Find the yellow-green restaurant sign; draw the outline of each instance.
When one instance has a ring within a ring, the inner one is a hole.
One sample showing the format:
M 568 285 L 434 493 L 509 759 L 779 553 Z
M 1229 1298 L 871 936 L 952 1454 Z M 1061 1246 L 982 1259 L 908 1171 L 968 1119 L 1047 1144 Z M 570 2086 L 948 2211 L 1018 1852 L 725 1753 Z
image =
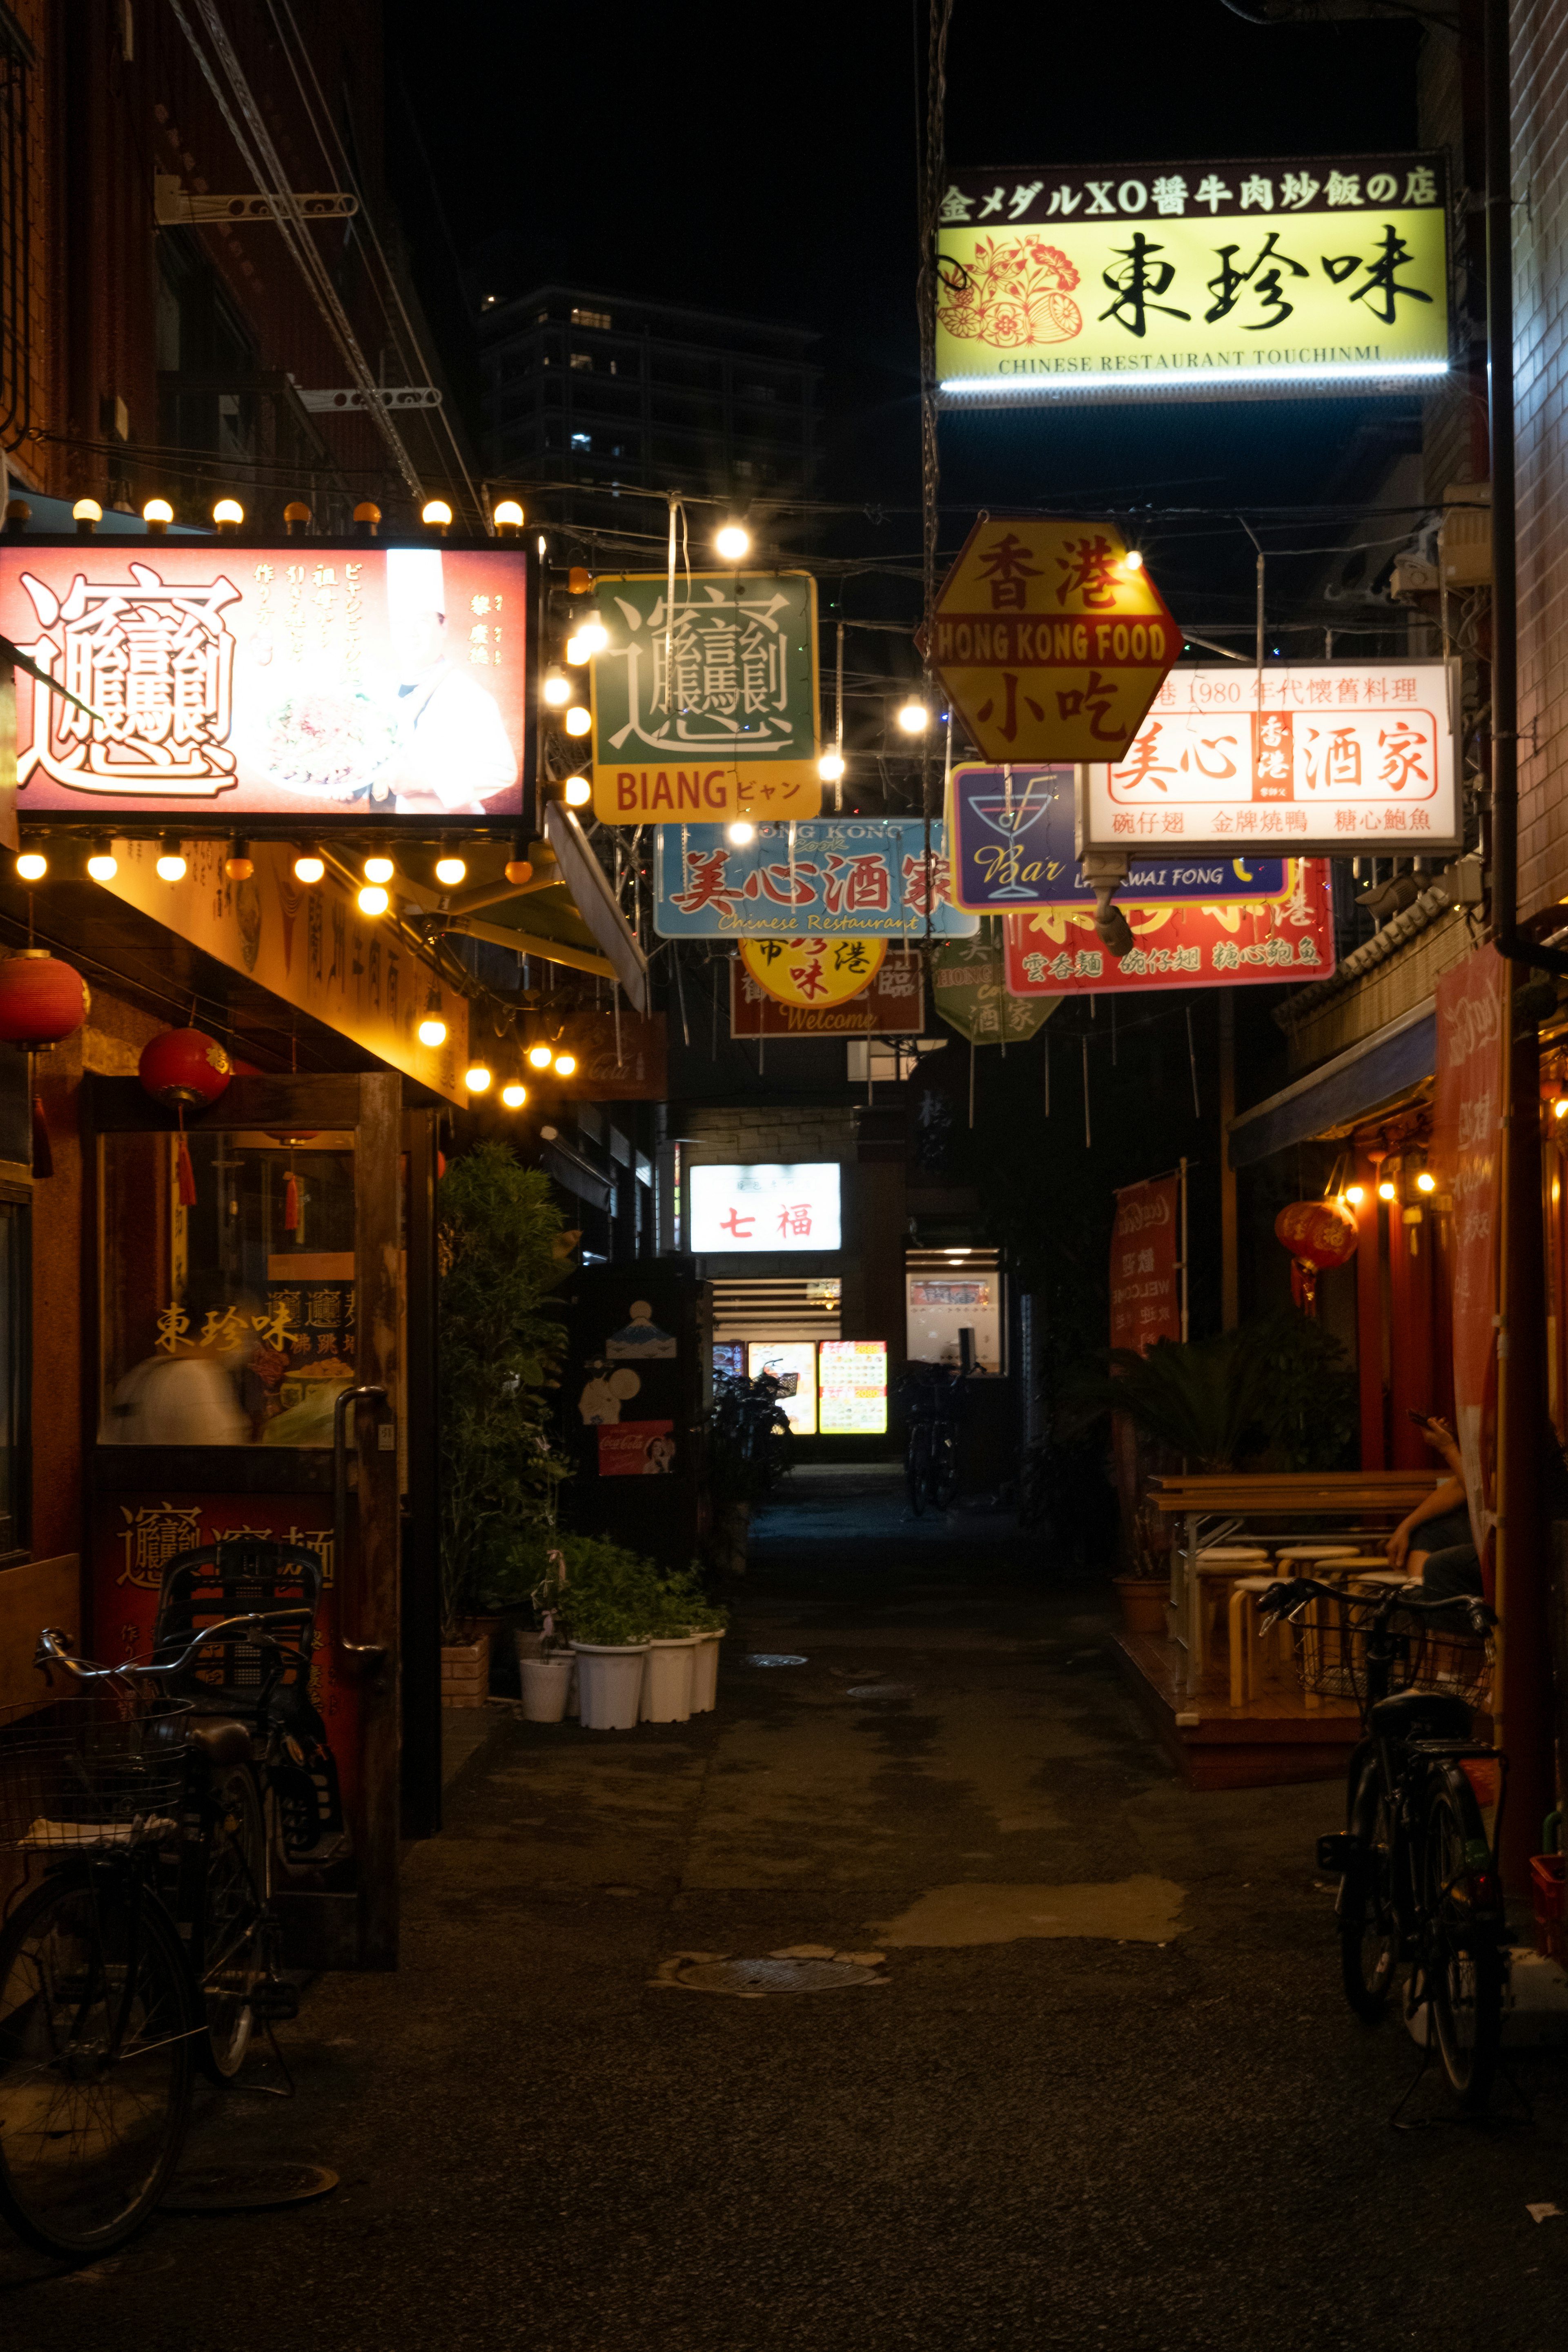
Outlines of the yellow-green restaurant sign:
M 1449 369 L 1445 180 L 1440 155 L 1370 156 L 960 172 L 945 193 L 940 229 L 936 362 L 942 394 L 951 406 L 1124 394 L 1205 396 L 1434 389 Z

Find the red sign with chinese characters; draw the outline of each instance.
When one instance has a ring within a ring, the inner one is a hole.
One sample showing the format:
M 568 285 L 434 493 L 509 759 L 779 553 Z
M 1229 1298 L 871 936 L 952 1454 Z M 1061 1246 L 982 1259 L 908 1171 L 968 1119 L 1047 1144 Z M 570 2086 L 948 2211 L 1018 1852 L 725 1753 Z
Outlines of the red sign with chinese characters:
M 424 821 L 518 814 L 524 746 L 527 558 L 521 551 L 298 541 L 278 549 L 150 538 L 47 546 L 24 541 L 0 546 L 0 629 L 91 711 L 91 716 L 17 673 L 17 772 L 21 814 L 63 811 L 110 820 L 125 813 L 295 816 L 311 823 L 407 815 Z
M 1110 1255 L 1110 1346 L 1144 1352 L 1156 1339 L 1182 1338 L 1177 1254 L 1180 1177 L 1173 1175 L 1119 1190 Z
M 1452 1199 L 1451 1272 L 1455 1415 L 1472 1527 L 1483 1561 L 1495 1504 L 1498 1330 L 1503 1118 L 1505 1111 L 1510 967 L 1489 945 L 1441 977 L 1436 987 L 1437 1051 L 1434 1145 L 1440 1187 Z
M 1188 902 L 1163 906 L 1124 906 L 1135 946 L 1119 963 L 1105 950 L 1093 927 L 1092 911 L 1063 905 L 1008 915 L 1005 919 L 1006 986 L 1010 993 L 1022 996 L 1222 986 L 1320 979 L 1333 971 L 1335 961 L 1329 863 L 1325 860 L 1290 861 L 1290 887 L 1286 899 L 1211 906 Z

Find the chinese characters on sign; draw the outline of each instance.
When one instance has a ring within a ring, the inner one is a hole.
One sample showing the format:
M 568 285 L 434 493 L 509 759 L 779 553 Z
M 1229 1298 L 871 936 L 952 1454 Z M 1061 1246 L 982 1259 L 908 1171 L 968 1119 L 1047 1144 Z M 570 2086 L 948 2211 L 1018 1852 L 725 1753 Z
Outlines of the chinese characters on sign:
M 937 362 L 942 392 L 949 400 L 1089 396 L 1161 386 L 1204 395 L 1313 383 L 1316 389 L 1395 388 L 1446 373 L 1448 352 L 1443 158 L 1409 154 L 1280 163 L 1267 161 L 957 175 L 942 207 Z
M 634 824 L 681 817 L 806 817 L 821 806 L 817 759 L 817 635 L 816 583 L 805 572 L 693 574 L 678 574 L 673 618 L 666 612 L 667 575 L 634 575 L 600 583 L 599 607 L 609 642 L 592 665 L 595 813 L 602 822 Z
M 1177 1271 L 1177 1248 L 1180 1177 L 1173 1175 L 1119 1190 L 1110 1253 L 1110 1346 L 1144 1351 L 1157 1339 L 1182 1337 Z
M 936 604 L 932 666 L 977 747 L 992 761 L 1090 761 L 1120 757 L 1132 739 L 1163 677 L 1182 652 L 1183 639 L 1144 564 L 1129 562 L 1129 551 L 1115 525 L 1002 515 L 977 521 L 942 584 Z
M 1056 1007 L 1053 997 L 1026 1004 L 1008 990 L 1002 945 L 989 934 L 971 940 L 944 942 L 933 950 L 931 960 L 932 1003 L 938 1014 L 973 1045 L 1025 1042 L 1035 1034 Z
M 1114 763 L 1089 765 L 1083 816 L 1085 845 L 1159 853 L 1175 845 L 1233 856 L 1244 844 L 1278 854 L 1330 853 L 1418 854 L 1462 845 L 1462 827 L 1450 718 L 1451 671 L 1442 661 L 1268 665 L 1262 670 L 1262 710 L 1257 708 L 1258 673 L 1251 666 L 1182 667 L 1168 677 L 1128 754 Z
M 656 832 L 655 928 L 659 937 L 800 937 L 803 933 L 914 940 L 924 937 L 928 908 L 937 935 L 969 935 L 976 927 L 975 919 L 953 908 L 942 826 L 931 825 L 929 859 L 923 822 L 826 819 L 815 823 L 759 824 L 752 843 L 731 845 L 721 825 L 662 824 Z
M 870 986 L 887 956 L 887 941 L 862 938 L 801 937 L 791 940 L 773 939 L 742 941 L 738 953 L 749 977 L 782 1004 L 796 1007 L 826 1007 L 850 1001 Z
M 1095 931 L 1090 912 L 1056 907 L 1005 917 L 1006 987 L 1013 995 L 1042 996 L 1299 981 L 1324 977 L 1335 968 L 1329 865 L 1322 859 L 1289 863 L 1289 891 L 1282 900 L 1226 905 L 1181 903 L 1125 908 L 1135 945 L 1119 962 L 1107 952 Z
M 949 816 L 954 831 L 954 892 L 959 904 L 975 911 L 1005 911 L 1012 907 L 1091 904 L 1095 894 L 1081 874 L 1074 849 L 1075 771 L 1072 766 L 994 768 L 963 765 L 952 770 Z M 1240 859 L 1163 855 L 1157 849 L 1133 858 L 1118 902 L 1127 906 L 1193 900 L 1213 904 L 1284 897 L 1289 890 L 1288 861 L 1280 857 Z
M 696 1254 L 767 1251 L 837 1251 L 840 1246 L 840 1171 L 837 1162 L 821 1163 L 693 1166 L 689 1171 L 687 1248 Z
M 1463 1458 L 1472 1532 L 1489 1582 L 1489 1537 L 1495 1506 L 1500 1255 L 1510 967 L 1488 945 L 1440 977 L 1436 985 L 1437 1058 L 1433 1153 L 1453 1203 L 1449 1252 L 1453 1309 L 1453 1374 L 1457 1434 Z
M 449 549 L 267 550 L 157 543 L 133 557 L 114 542 L 58 548 L 22 541 L 0 548 L 0 629 L 96 714 L 92 716 L 18 676 L 17 766 L 23 808 L 112 814 L 197 805 L 229 818 L 247 814 L 508 816 L 521 810 L 528 563 L 523 553 Z
M 920 950 L 893 948 L 868 985 L 846 1001 L 810 1005 L 779 1001 L 746 968 L 738 953 L 731 958 L 731 1037 L 810 1037 L 828 1035 L 862 1036 L 899 1034 L 920 1034 L 924 1025 L 923 963 Z

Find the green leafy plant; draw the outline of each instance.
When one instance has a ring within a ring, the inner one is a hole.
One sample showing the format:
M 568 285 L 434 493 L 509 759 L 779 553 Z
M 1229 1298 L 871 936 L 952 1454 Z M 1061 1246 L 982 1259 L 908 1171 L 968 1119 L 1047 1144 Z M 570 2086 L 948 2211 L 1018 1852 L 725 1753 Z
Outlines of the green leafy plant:
M 555 1384 L 564 1334 L 547 1299 L 569 1272 L 562 1217 L 543 1172 L 523 1169 L 509 1145 L 486 1142 L 452 1162 L 441 1182 L 438 1198 L 438 1366 L 442 1461 L 440 1555 L 444 1634 L 451 1640 L 465 1616 L 509 1589 L 512 1551 L 530 1532 L 544 1533 L 553 1522 L 558 1487 L 570 1468 L 551 1444 L 548 1392 Z
M 1125 1412 L 1142 1433 L 1196 1472 L 1225 1472 L 1262 1457 L 1292 1470 L 1332 1467 L 1342 1459 L 1355 1423 L 1355 1377 L 1342 1349 L 1319 1324 L 1288 1307 L 1264 1320 L 1204 1341 L 1156 1341 L 1144 1355 L 1126 1349 L 1109 1351 L 1108 1370 L 1082 1377 L 1071 1385 L 1063 1414 L 1070 1429 L 1109 1410 Z
M 1258 1416 L 1268 1436 L 1269 1453 L 1288 1470 L 1321 1470 L 1347 1465 L 1358 1421 L 1358 1388 L 1354 1370 L 1342 1345 L 1319 1322 L 1286 1307 L 1248 1331 L 1249 1362 L 1258 1391 Z
M 561 1532 L 540 1547 L 542 1573 L 530 1596 L 541 1622 L 547 1613 L 559 1630 L 580 1641 L 619 1643 L 678 1637 L 695 1631 L 725 1630 L 728 1614 L 709 1601 L 696 1567 L 664 1576 L 654 1563 L 608 1540 Z

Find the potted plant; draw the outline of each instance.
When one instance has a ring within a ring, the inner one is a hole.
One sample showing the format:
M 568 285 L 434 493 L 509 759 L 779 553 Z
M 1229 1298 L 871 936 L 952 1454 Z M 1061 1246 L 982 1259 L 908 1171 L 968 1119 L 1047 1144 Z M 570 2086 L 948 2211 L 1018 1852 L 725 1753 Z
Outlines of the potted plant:
M 720 1644 L 730 1622 L 727 1610 L 709 1600 L 702 1584 L 700 1568 L 695 1562 L 689 1570 L 667 1580 L 666 1588 L 671 1614 L 693 1638 L 690 1714 L 712 1711 L 715 1704 Z
M 579 1664 L 582 1725 L 587 1729 L 633 1728 L 639 1720 L 644 1674 L 649 1639 L 647 1608 L 613 1592 L 589 1591 L 572 1598 L 571 1646 Z
M 441 1182 L 438 1198 L 438 1391 L 442 1464 L 440 1535 L 444 1700 L 448 1704 L 481 1705 L 488 1689 L 491 1624 L 475 1622 L 485 1600 L 494 1601 L 506 1587 L 508 1555 L 524 1531 L 552 1524 L 559 1486 L 569 1468 L 550 1444 L 547 1392 L 555 1383 L 563 1331 L 546 1300 L 568 1273 L 563 1222 L 543 1172 L 523 1169 L 509 1145 L 484 1143 L 452 1162 Z

